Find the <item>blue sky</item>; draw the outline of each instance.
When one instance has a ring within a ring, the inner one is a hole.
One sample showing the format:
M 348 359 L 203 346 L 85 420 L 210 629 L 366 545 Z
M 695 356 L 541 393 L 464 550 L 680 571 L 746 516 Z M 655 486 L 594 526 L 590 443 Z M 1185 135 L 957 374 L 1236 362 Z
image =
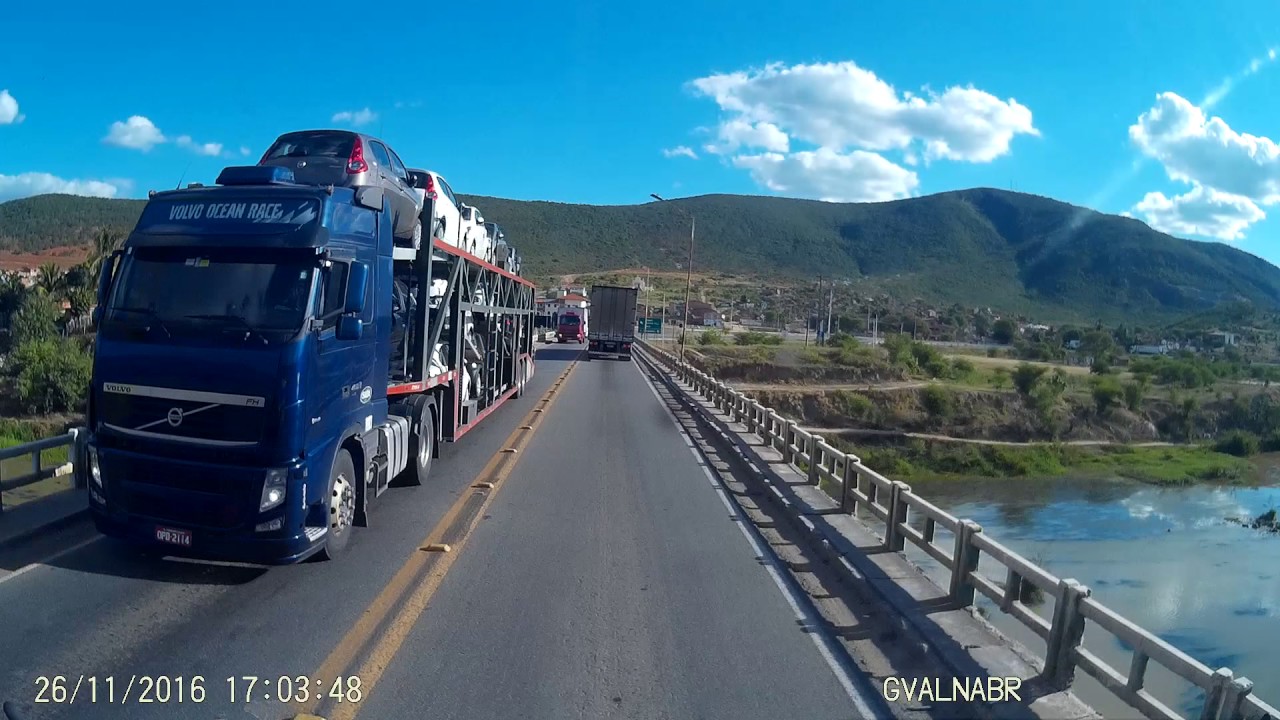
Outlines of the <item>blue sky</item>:
M 607 205 L 643 202 L 651 191 L 673 197 L 711 193 L 769 194 L 849 201 L 889 199 L 975 186 L 1010 187 L 1141 219 L 1180 236 L 1221 240 L 1280 262 L 1280 140 L 1280 2 L 1016 2 L 824 2 L 640 3 L 562 3 L 553 12 L 508 0 L 472 5 L 387 1 L 362 12 L 349 3 L 262 1 L 189 5 L 143 1 L 120 6 L 80 1 L 61 4 L 21 3 L 5 10 L 5 36 L 0 51 L 0 200 L 54 190 L 130 198 L 185 181 L 211 181 L 224 165 L 255 162 L 276 135 L 292 129 L 359 125 L 390 142 L 409 165 L 440 171 L 459 192 Z

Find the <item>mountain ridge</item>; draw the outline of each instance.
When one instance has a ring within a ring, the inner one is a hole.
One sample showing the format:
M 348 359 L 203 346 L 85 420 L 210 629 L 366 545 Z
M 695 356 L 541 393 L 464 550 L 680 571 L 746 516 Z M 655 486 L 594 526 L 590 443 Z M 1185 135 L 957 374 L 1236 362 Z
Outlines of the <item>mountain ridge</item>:
M 1223 244 L 1174 238 L 1130 217 L 1112 215 L 1038 195 L 988 188 L 970 188 L 877 203 L 838 203 L 767 196 L 712 194 L 634 205 L 594 205 L 461 194 L 460 198 L 503 226 L 510 241 L 522 251 L 530 275 L 587 273 L 625 267 L 680 268 L 687 260 L 691 216 L 695 218 L 694 269 L 798 280 L 819 276 L 856 278 L 884 291 L 941 303 L 957 303 L 1064 318 L 1113 320 L 1179 316 L 1242 300 L 1269 308 L 1280 308 L 1280 268 L 1250 253 Z M 140 212 L 145 200 L 113 200 L 62 195 L 44 195 L 0 203 L 0 250 L 38 250 L 87 242 L 101 227 L 127 232 Z

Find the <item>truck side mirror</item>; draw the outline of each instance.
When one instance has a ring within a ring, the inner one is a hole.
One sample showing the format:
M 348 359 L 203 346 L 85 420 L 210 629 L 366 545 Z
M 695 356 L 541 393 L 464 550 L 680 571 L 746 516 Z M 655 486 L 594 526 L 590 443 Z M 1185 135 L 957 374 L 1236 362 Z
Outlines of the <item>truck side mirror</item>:
M 116 251 L 104 259 L 100 274 L 96 296 L 96 305 L 92 312 L 92 321 L 95 327 L 99 325 L 107 302 L 115 265 L 120 255 L 120 251 Z
M 344 314 L 362 314 L 365 308 L 365 300 L 367 291 L 369 268 L 367 264 L 354 261 L 350 263 L 344 306 Z
M 362 337 L 363 323 L 357 315 L 345 314 L 338 318 L 335 334 L 336 338 L 341 341 L 353 341 L 358 340 Z

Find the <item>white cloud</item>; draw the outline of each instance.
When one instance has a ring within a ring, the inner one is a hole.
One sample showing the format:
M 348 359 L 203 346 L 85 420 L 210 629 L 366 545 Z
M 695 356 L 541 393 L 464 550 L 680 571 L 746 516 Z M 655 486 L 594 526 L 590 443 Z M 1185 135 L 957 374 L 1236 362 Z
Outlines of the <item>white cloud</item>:
M 987 163 L 1008 153 L 1015 135 L 1039 135 L 1030 110 L 1013 99 L 1002 99 L 972 86 L 950 87 L 939 93 L 924 87 L 920 94 L 899 91 L 869 70 L 847 61 L 789 66 L 774 62 L 760 69 L 715 74 L 693 80 L 688 84 L 695 93 L 713 99 L 724 114 L 715 132 L 716 140 L 703 146 L 707 152 L 731 156 L 732 165 L 748 170 L 756 182 L 771 190 L 830 200 L 880 200 L 912 196 L 920 185 L 917 174 L 876 153 L 888 151 L 901 152 L 903 163 L 913 166 L 939 160 Z M 745 149 L 760 154 L 737 154 Z M 802 151 L 797 145 L 814 146 Z
M 1248 198 L 1223 192 L 1197 185 L 1189 192 L 1169 199 L 1162 192 L 1150 192 L 1133 209 L 1143 214 L 1149 224 L 1155 229 L 1172 234 L 1188 234 L 1228 241 L 1241 239 L 1249 226 L 1265 218 L 1265 213 L 1256 203 Z
M 19 114 L 19 105 L 16 99 L 11 95 L 7 89 L 0 89 L 0 125 L 21 123 L 25 119 L 25 115 Z
M 251 149 L 245 146 L 240 146 L 239 151 L 240 155 L 247 157 L 251 155 Z
M 927 97 L 899 92 L 872 72 L 848 62 L 787 66 L 775 62 L 760 70 L 713 75 L 692 81 L 694 90 L 715 100 L 722 110 L 736 115 L 727 122 L 738 120 L 748 124 L 769 123 L 790 138 L 837 150 L 852 147 L 881 151 L 907 148 L 916 142 L 924 144 L 926 157 L 985 163 L 1007 153 L 1013 136 L 1020 134 L 1038 135 L 1030 110 L 1013 99 L 1005 100 L 973 87 L 950 87 L 940 94 L 925 90 Z
M 754 181 L 772 191 L 795 194 L 831 202 L 861 202 L 890 200 L 912 196 L 920 183 L 917 174 L 901 167 L 874 153 L 858 150 L 843 154 L 829 148 L 820 148 L 815 151 L 804 151 L 788 154 L 772 152 L 755 155 L 739 155 L 732 160 L 735 166 L 749 171 Z
M 105 143 L 121 147 L 140 150 L 146 152 L 156 145 L 163 143 L 167 140 L 159 129 L 147 117 L 135 115 L 123 122 L 117 121 L 110 126 L 109 134 L 103 139 Z
M 721 123 L 718 133 L 720 144 L 711 143 L 704 145 L 704 149 L 713 154 L 724 154 L 733 152 L 740 147 L 759 148 L 772 152 L 787 152 L 789 148 L 789 138 L 776 124 L 762 121 L 754 124 L 739 118 L 734 118 Z
M 1130 139 L 1143 154 L 1160 162 L 1169 179 L 1191 185 L 1190 191 L 1170 199 L 1160 192 L 1149 193 L 1134 207 L 1154 227 L 1163 231 L 1190 234 L 1226 240 L 1242 239 L 1249 226 L 1265 218 L 1262 207 L 1280 202 L 1280 145 L 1268 138 L 1235 131 L 1222 118 L 1208 116 L 1202 108 L 1171 91 L 1158 94 L 1152 108 L 1142 114 L 1129 129 Z
M 332 116 L 331 121 L 337 123 L 345 123 L 355 126 L 361 126 L 372 122 L 377 119 L 378 114 L 367 107 L 357 111 L 344 111 L 336 113 Z
M 16 175 L 8 175 L 0 174 L 0 201 L 51 193 L 55 193 L 108 198 L 116 197 L 124 188 L 125 183 L 118 181 L 87 180 L 77 179 L 67 180 L 48 173 L 36 172 L 29 172 Z
M 1205 185 L 1228 193 L 1245 196 L 1267 204 L 1280 200 L 1280 146 L 1268 138 L 1233 131 L 1220 117 L 1209 118 L 1201 109 L 1175 93 L 1166 92 L 1158 95 L 1154 106 L 1142 114 L 1129 130 L 1130 138 L 1143 153 L 1161 162 L 1170 178 L 1174 180 Z
M 223 145 L 220 143 L 196 143 L 189 135 L 181 135 L 175 141 L 178 146 L 189 149 L 201 155 L 212 156 L 218 156 L 222 151 Z
M 671 158 L 683 156 L 693 159 L 697 159 L 696 153 L 690 148 L 686 146 L 676 146 L 678 147 L 663 149 L 662 151 L 663 155 L 668 158 Z

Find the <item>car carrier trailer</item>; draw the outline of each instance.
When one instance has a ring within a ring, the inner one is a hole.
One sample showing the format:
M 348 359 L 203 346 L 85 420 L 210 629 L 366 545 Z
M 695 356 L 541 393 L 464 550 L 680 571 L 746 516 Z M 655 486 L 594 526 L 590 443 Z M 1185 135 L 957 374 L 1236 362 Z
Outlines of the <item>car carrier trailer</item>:
M 350 189 L 297 184 L 287 167 L 229 167 L 220 174 L 217 185 L 153 193 L 123 248 L 104 263 L 95 315 L 99 328 L 90 397 L 86 454 L 91 517 L 100 531 L 166 554 L 267 563 L 292 563 L 318 553 L 331 558 L 345 549 L 354 526 L 368 524 L 378 500 L 392 485 L 425 483 L 442 444 L 459 439 L 510 398 L 520 396 L 534 371 L 534 287 L 529 281 L 439 240 L 419 248 L 397 247 L 392 234 L 391 205 L 379 187 Z

